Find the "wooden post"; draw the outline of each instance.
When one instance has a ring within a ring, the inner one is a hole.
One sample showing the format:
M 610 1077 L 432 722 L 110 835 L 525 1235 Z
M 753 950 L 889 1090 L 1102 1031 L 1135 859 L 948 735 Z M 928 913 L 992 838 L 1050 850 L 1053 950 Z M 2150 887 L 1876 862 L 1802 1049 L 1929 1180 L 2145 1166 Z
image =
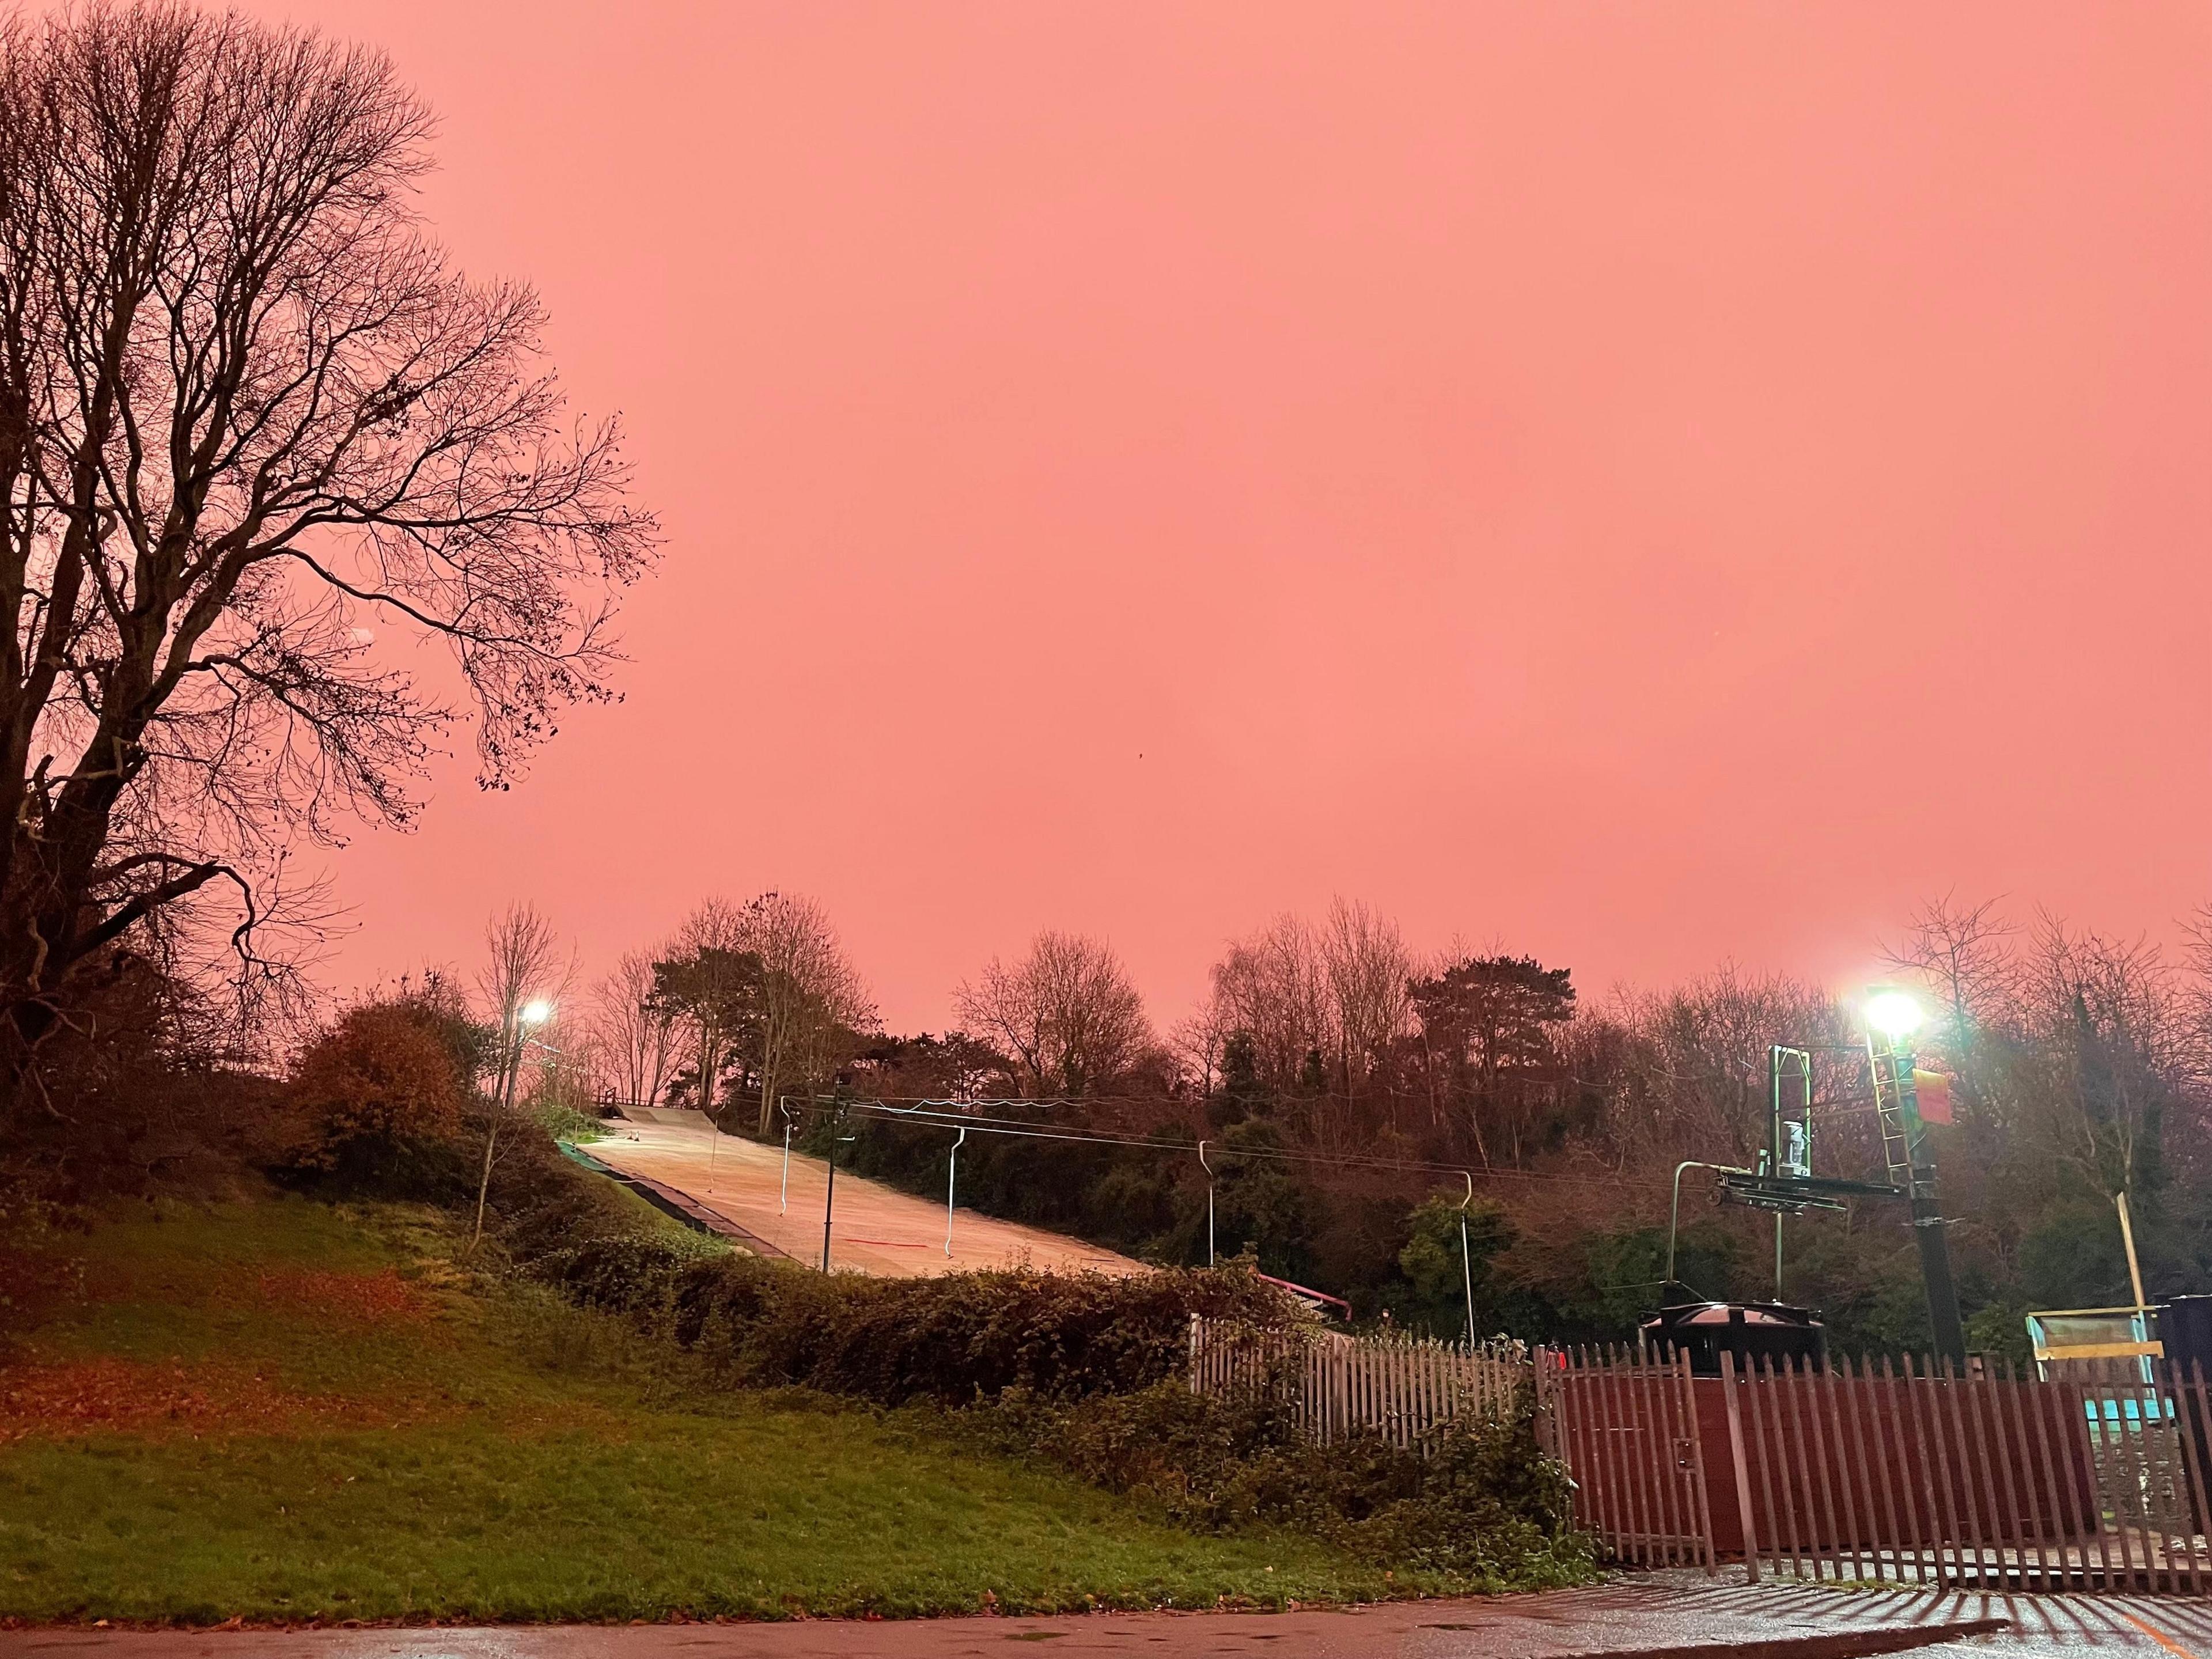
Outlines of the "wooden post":
M 1755 1585 L 1760 1581 L 1757 1535 L 1738 1384 L 1732 1353 L 1723 1346 L 1719 1358 L 1735 1493 L 1741 1523 L 1748 1583 Z

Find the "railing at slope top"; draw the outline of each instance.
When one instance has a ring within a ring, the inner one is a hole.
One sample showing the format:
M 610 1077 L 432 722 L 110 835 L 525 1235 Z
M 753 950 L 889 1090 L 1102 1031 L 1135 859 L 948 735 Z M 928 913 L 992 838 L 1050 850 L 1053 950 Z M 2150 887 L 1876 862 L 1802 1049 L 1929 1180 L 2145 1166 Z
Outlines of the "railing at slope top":
M 1501 1340 L 1475 1346 L 1401 1335 L 1352 1336 L 1313 1326 L 1267 1326 L 1193 1316 L 1190 1328 L 1190 1384 L 1195 1393 L 1224 1395 L 1247 1389 L 1277 1389 L 1290 1405 L 1301 1431 L 1322 1445 L 1340 1443 L 1360 1430 L 1374 1430 L 1401 1448 L 1416 1448 L 1439 1425 L 1464 1419 L 1493 1422 L 1509 1416 L 1533 1374 L 1528 1349 L 1518 1342 Z

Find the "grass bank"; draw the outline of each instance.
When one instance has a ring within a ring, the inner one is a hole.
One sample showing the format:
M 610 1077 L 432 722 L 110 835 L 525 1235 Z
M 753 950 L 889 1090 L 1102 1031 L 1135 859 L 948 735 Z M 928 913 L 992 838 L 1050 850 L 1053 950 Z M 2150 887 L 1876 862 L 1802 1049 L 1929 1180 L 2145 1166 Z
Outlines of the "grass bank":
M 1419 1586 L 1289 1534 L 1196 1536 L 1061 1472 L 940 1438 L 915 1420 L 795 1390 L 763 1393 L 720 1388 L 700 1360 L 539 1291 L 458 1266 L 458 1237 L 439 1212 L 398 1206 L 341 1206 L 289 1197 L 208 1207 L 143 1206 L 107 1218 L 88 1236 L 47 1240 L 23 1265 L 0 1355 L 0 1618 L 30 1620 L 592 1620 L 931 1613 L 1364 1599 Z

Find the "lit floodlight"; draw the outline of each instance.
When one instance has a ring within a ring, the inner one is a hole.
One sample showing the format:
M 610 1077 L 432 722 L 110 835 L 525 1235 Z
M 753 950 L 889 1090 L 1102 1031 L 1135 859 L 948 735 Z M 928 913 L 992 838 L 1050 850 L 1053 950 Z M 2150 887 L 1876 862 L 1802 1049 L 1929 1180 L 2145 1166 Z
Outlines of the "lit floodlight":
M 1869 994 L 1863 1012 L 1869 1025 L 1893 1039 L 1907 1036 L 1920 1026 L 1925 1015 L 1917 1001 L 1907 993 L 1892 988 L 1881 988 Z
M 553 1006 L 550 1001 L 540 999 L 532 1000 L 522 1006 L 518 1016 L 520 1022 L 526 1025 L 543 1024 L 553 1016 Z

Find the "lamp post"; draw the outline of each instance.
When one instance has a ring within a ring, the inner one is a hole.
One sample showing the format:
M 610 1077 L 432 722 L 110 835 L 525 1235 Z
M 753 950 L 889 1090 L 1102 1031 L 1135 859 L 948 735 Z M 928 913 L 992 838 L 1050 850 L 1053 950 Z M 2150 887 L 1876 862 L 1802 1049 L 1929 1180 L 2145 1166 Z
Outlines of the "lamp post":
M 525 1034 L 526 1028 L 544 1024 L 552 1017 L 554 1005 L 544 999 L 532 999 L 516 1010 L 513 1017 L 513 1039 L 507 1053 L 502 1056 L 507 1076 L 487 1125 L 473 1233 L 468 1248 L 471 1252 L 481 1241 L 485 1224 L 489 1190 L 501 1127 L 512 1111 L 523 1050 L 528 1040 Z
M 544 999 L 532 999 L 518 1009 L 514 1017 L 514 1039 L 508 1060 L 506 1085 L 501 1103 L 502 1113 L 512 1111 L 523 1053 L 529 1040 L 526 1034 L 528 1028 L 543 1024 L 550 1019 L 554 1011 L 552 1003 Z

